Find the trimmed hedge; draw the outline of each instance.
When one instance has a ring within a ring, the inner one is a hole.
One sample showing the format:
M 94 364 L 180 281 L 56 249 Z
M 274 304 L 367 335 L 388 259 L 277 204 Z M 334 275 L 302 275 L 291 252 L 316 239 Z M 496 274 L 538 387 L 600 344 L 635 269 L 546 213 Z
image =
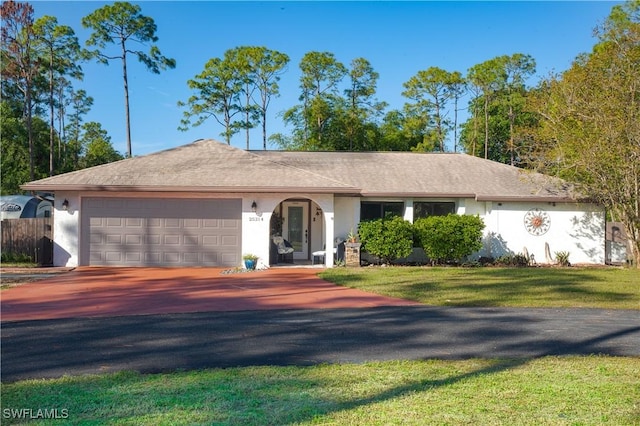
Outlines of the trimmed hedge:
M 428 257 L 439 263 L 446 262 L 459 262 L 466 257 L 482 248 L 482 232 L 485 226 L 481 218 L 476 216 L 450 214 L 446 216 L 432 216 L 416 220 L 413 226 L 416 238 Z
M 363 246 L 362 249 L 369 253 L 382 259 L 384 262 L 389 263 L 399 258 L 407 257 L 411 254 L 413 247 L 413 227 L 411 223 L 399 217 L 386 217 L 386 218 L 363 222 L 359 223 L 358 233 Z

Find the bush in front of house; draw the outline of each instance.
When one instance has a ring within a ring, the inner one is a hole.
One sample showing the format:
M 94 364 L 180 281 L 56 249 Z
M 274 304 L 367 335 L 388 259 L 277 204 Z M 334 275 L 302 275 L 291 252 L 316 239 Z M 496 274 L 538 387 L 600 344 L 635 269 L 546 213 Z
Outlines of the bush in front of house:
M 456 263 L 482 248 L 482 232 L 485 226 L 481 218 L 477 216 L 449 214 L 445 216 L 431 216 L 416 220 L 413 226 L 417 240 L 429 258 L 438 263 Z
M 516 254 L 509 254 L 503 255 L 497 258 L 493 263 L 496 266 L 521 267 L 525 267 L 529 265 L 529 258 L 523 254 L 518 253 Z
M 397 216 L 396 216 L 359 223 L 358 232 L 363 246 L 363 250 L 381 259 L 386 263 L 390 263 L 399 258 L 407 257 L 412 253 L 413 245 L 413 231 L 411 223 Z

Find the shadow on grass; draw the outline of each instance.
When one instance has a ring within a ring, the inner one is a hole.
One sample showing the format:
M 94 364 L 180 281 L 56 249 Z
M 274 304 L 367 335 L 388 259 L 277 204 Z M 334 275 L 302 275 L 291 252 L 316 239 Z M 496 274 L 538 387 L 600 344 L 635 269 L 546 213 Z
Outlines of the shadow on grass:
M 408 267 L 371 270 L 329 270 L 322 273 L 321 277 L 337 284 L 438 306 L 491 307 L 496 306 L 533 307 L 599 307 L 621 309 L 640 309 L 640 299 L 637 292 L 637 285 L 633 285 L 630 271 L 611 269 L 600 270 L 572 268 L 454 268 L 432 267 L 415 268 Z
M 408 393 L 432 391 L 466 380 L 502 372 L 526 364 L 528 360 L 493 360 L 481 362 L 485 367 L 455 375 L 451 368 L 431 373 L 439 378 L 427 378 L 413 381 L 361 398 L 341 394 L 357 377 L 326 377 L 326 368 L 317 371 L 313 368 L 276 370 L 272 367 L 258 367 L 241 369 L 182 372 L 172 375 L 144 375 L 128 372 L 105 376 L 88 376 L 64 379 L 52 382 L 22 382 L 3 389 L 2 410 L 18 407 L 65 407 L 72 423 L 93 422 L 108 419 L 112 422 L 126 422 L 138 424 L 167 424 L 171 419 L 180 423 L 250 425 L 275 424 L 289 424 L 310 421 L 325 416 L 399 398 Z M 15 419 L 4 418 L 3 424 L 20 423 Z

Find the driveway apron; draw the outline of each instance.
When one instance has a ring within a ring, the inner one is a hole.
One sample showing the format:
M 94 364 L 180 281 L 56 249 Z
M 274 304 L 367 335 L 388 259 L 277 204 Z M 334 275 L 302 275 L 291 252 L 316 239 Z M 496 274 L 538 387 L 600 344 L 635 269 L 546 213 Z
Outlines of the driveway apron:
M 365 308 L 384 306 L 403 306 L 418 305 L 414 302 L 387 297 L 334 285 L 318 278 L 318 268 L 279 268 L 243 273 L 224 274 L 225 269 L 215 268 L 108 268 L 84 267 L 51 278 L 6 290 L 1 293 L 1 313 L 3 321 L 70 318 L 81 317 L 105 317 L 175 313 L 248 311 L 282 309 L 308 309 Z

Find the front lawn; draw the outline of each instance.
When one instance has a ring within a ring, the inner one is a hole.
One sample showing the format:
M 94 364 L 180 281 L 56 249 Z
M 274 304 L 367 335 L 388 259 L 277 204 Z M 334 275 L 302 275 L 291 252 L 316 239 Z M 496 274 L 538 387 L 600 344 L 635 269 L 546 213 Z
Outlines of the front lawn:
M 640 271 L 636 269 L 610 268 L 581 268 L 577 267 L 563 268 L 496 268 L 492 267 L 476 268 L 432 267 L 366 267 L 362 268 L 333 268 L 320 273 L 321 278 L 334 283 L 384 295 L 414 300 L 428 305 L 443 306 L 512 307 L 575 307 L 621 309 L 640 309 Z
M 309 367 L 260 367 L 221 369 L 148 375 L 127 372 L 98 376 L 88 376 L 39 381 L 27 381 L 2 385 L 2 425 L 23 422 L 9 417 L 22 409 L 31 409 L 30 416 L 36 416 L 39 409 L 56 410 L 61 420 L 42 421 L 37 424 L 170 425 L 422 425 L 427 424 L 450 425 L 635 425 L 640 423 L 640 360 L 636 358 L 592 357 L 547 357 L 533 360 L 396 361 L 351 365 L 321 365 Z
M 30 380 L 1 385 L 1 424 L 21 424 L 36 420 L 38 424 L 175 425 L 312 425 L 422 425 L 426 424 L 459 425 L 640 425 L 640 357 L 579 356 L 549 357 L 536 359 L 503 360 L 494 359 L 396 361 L 302 367 L 277 367 L 263 366 L 143 375 L 133 372 L 43 380 Z M 433 305 L 450 306 L 580 307 L 630 309 L 640 309 L 640 286 L 638 270 L 612 268 L 486 268 L 375 267 L 354 269 L 336 268 L 321 272 L 322 278 L 344 285 Z M 62 417 L 56 420 L 41 420 L 47 414 Z

